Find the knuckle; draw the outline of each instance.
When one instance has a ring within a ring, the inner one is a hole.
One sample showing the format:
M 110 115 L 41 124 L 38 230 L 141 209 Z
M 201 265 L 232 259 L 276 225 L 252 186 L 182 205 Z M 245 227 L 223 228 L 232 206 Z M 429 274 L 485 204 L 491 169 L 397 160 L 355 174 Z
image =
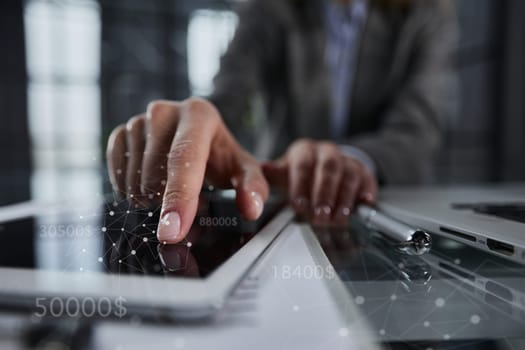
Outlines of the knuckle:
M 183 103 L 186 108 L 197 109 L 205 109 L 209 108 L 210 104 L 209 102 L 202 98 L 198 97 L 191 97 L 183 101 Z
M 339 154 L 340 152 L 338 147 L 335 143 L 326 141 L 321 141 L 323 142 L 319 142 L 318 146 L 321 151 L 324 152 L 328 153 Z
M 199 113 L 208 112 L 211 108 L 211 104 L 207 101 L 201 98 L 197 97 L 191 97 L 185 100 L 184 100 L 183 104 L 186 109 L 190 111 Z
M 314 141 L 311 139 L 307 138 L 303 138 L 293 142 L 291 147 L 292 149 L 303 148 L 313 148 L 314 144 Z
M 126 129 L 125 125 L 119 125 L 113 130 L 110 136 L 110 139 L 117 139 L 121 137 L 125 136 L 126 130 Z
M 192 119 L 197 119 L 201 122 L 212 123 L 216 123 L 220 119 L 218 111 L 215 108 L 210 102 L 202 98 L 196 97 L 191 97 L 183 101 L 183 105 L 186 112 L 186 115 L 191 116 Z
M 298 160 L 295 167 L 298 173 L 303 175 L 306 176 L 310 173 L 313 167 L 313 161 L 309 158 L 303 158 L 305 159 Z
M 126 124 L 126 130 L 131 133 L 136 132 L 141 132 L 143 128 L 145 123 L 145 119 L 143 115 L 139 115 L 131 118 Z
M 112 152 L 119 141 L 124 141 L 126 136 L 126 128 L 124 125 L 120 125 L 114 129 L 111 133 L 108 140 L 108 154 Z
M 173 104 L 166 101 L 158 100 L 148 103 L 146 115 L 150 122 L 154 124 L 158 122 L 162 121 L 169 117 L 173 116 L 174 112 L 175 112 L 177 107 Z
M 331 154 L 331 155 L 324 157 L 321 162 L 320 166 L 323 173 L 334 176 L 341 170 L 341 159 L 335 154 Z

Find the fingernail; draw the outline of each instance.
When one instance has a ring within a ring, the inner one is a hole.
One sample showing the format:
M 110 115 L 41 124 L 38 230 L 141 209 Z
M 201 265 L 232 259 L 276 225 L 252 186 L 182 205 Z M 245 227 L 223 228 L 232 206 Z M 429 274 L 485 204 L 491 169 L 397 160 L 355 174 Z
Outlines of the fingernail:
M 261 195 L 256 192 L 251 192 L 252 199 L 254 204 L 255 212 L 257 218 L 262 214 L 263 208 L 263 200 Z
M 294 204 L 299 211 L 301 211 L 307 208 L 307 203 L 308 205 L 307 199 L 304 197 L 298 197 L 294 199 Z
M 373 202 L 374 198 L 372 194 L 370 193 L 365 193 L 360 197 L 364 200 L 368 202 Z
M 181 223 L 180 216 L 177 212 L 169 212 L 164 214 L 159 223 L 157 234 L 158 238 L 160 242 L 172 242 L 177 241 L 180 234 L 181 227 Z
M 331 210 L 332 211 L 330 206 L 319 206 L 315 208 L 315 215 L 318 216 L 325 215 L 323 216 L 328 216 L 331 214 Z

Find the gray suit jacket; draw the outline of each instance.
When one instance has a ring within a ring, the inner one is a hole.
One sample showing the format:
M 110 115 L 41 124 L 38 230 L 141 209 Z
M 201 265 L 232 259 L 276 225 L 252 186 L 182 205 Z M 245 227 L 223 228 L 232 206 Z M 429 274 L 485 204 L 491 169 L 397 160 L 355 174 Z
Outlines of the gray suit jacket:
M 365 151 L 376 163 L 380 182 L 391 184 L 417 183 L 428 179 L 440 144 L 443 125 L 449 114 L 455 111 L 455 94 L 453 54 L 456 46 L 456 25 L 452 5 L 446 0 L 414 0 L 410 7 L 386 6 L 382 0 L 370 0 L 370 10 L 363 34 L 351 99 L 351 118 L 344 139 L 334 141 L 355 146 Z M 325 31 L 322 0 L 252 0 L 242 5 L 239 11 L 239 27 L 226 53 L 221 60 L 221 68 L 214 81 L 215 91 L 209 98 L 218 108 L 228 126 L 234 130 L 238 129 L 250 108 L 255 93 L 262 95 L 268 120 L 267 126 L 274 134 L 270 152 L 272 157 L 278 155 L 295 139 L 303 137 L 318 139 L 330 139 L 331 91 L 330 76 L 324 61 Z

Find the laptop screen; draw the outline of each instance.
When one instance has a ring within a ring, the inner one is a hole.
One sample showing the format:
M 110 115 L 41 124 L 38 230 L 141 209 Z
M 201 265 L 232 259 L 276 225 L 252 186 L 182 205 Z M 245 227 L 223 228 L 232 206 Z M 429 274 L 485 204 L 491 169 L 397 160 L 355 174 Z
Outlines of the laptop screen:
M 137 274 L 196 278 L 205 278 L 250 240 L 272 217 L 282 206 L 282 201 L 273 196 L 265 206 L 265 211 L 257 222 L 247 222 L 240 217 L 232 193 L 224 190 L 201 194 L 197 217 L 187 237 L 179 244 L 167 245 L 157 240 L 156 231 L 159 219 L 159 208 L 149 209 L 135 209 L 128 201 L 109 198 L 92 210 L 84 209 L 80 211 L 72 208 L 17 220 L 0 223 L 0 233 L 3 243 L 0 247 L 0 267 L 12 267 L 46 269 L 65 271 L 96 271 L 117 274 Z

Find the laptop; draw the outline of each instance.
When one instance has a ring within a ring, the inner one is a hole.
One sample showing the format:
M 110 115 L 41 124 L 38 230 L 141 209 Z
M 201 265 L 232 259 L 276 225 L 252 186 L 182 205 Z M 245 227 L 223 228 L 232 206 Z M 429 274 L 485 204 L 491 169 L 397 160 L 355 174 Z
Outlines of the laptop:
M 0 210 L 4 214 L 0 221 L 0 234 L 2 241 L 0 248 L 0 305 L 31 312 L 37 318 L 56 317 L 119 318 L 134 316 L 166 320 L 207 318 L 223 306 L 236 286 L 293 217 L 293 212 L 285 207 L 281 199 L 273 198 L 265 206 L 265 212 L 257 222 L 243 222 L 236 209 L 232 191 L 217 191 L 201 195 L 198 214 L 188 235 L 180 244 L 166 245 L 157 240 L 155 231 L 159 220 L 159 209 L 136 209 L 125 200 L 119 200 L 110 196 L 100 199 L 94 207 L 80 202 L 46 206 L 28 204 Z
M 387 188 L 381 192 L 379 203 L 379 208 L 387 214 L 405 223 L 425 230 L 432 234 L 441 235 L 504 258 L 520 263 L 525 263 L 525 184 L 512 184 L 506 185 L 458 187 L 403 187 Z

